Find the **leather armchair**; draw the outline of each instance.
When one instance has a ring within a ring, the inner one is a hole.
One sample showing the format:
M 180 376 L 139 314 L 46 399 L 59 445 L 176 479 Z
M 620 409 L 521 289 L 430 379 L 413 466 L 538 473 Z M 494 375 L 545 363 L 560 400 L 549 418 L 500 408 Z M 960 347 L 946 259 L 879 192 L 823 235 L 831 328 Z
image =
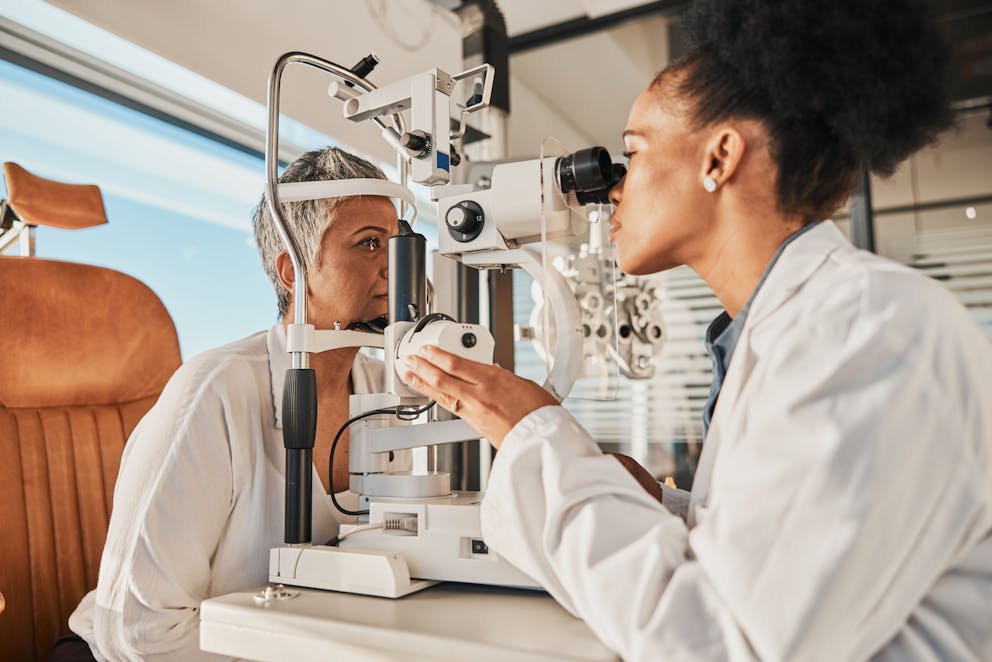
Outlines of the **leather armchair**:
M 7 600 L 0 616 L 0 660 L 45 660 L 54 640 L 67 630 L 67 619 L 85 593 L 95 587 L 122 450 L 131 431 L 155 401 L 181 360 L 177 336 L 172 320 L 158 297 L 140 281 L 112 269 L 34 257 L 0 255 L 0 538 L 0 590 Z M 9 163 L 3 165 L 8 187 L 7 230 L 43 224 L 66 228 L 82 228 L 106 222 L 99 189 L 49 182 Z

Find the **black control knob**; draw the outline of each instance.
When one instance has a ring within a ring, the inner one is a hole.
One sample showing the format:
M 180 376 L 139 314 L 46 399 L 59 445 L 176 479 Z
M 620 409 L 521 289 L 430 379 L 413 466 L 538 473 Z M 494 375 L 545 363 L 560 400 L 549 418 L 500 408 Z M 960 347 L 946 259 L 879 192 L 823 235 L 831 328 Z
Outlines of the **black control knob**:
M 464 200 L 449 208 L 445 216 L 445 221 L 453 238 L 460 242 L 470 241 L 479 235 L 484 223 L 484 212 L 479 204 L 470 200 Z
M 380 58 L 374 52 L 358 61 L 354 66 L 350 68 L 350 71 L 360 78 L 366 78 L 380 62 Z M 350 87 L 354 87 L 354 83 L 345 80 L 345 84 Z
M 410 133 L 405 133 L 401 135 L 400 144 L 405 148 L 415 150 L 422 150 L 426 145 L 426 140 L 424 137 Z
M 424 158 L 430 154 L 432 149 L 431 136 L 419 130 L 411 132 L 404 132 L 400 137 L 399 141 L 401 146 L 410 152 L 417 158 Z
M 469 332 L 462 335 L 461 339 L 462 345 L 466 348 L 470 348 L 474 347 L 477 343 L 477 336 L 473 333 Z
M 478 222 L 478 216 L 471 210 L 461 206 L 451 207 L 446 216 L 446 221 L 451 228 L 462 233 L 472 230 Z

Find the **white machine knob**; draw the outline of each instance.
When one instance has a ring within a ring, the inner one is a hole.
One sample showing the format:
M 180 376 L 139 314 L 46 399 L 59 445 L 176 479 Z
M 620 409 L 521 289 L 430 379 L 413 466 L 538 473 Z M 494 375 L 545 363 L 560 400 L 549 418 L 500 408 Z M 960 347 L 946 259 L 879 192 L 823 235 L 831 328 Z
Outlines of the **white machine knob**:
M 482 325 L 460 323 L 448 320 L 439 320 L 429 324 L 419 331 L 412 329 L 404 335 L 397 347 L 395 364 L 400 378 L 408 356 L 415 354 L 424 346 L 435 345 L 446 351 L 474 361 L 491 364 L 493 360 L 495 342 L 489 330 Z

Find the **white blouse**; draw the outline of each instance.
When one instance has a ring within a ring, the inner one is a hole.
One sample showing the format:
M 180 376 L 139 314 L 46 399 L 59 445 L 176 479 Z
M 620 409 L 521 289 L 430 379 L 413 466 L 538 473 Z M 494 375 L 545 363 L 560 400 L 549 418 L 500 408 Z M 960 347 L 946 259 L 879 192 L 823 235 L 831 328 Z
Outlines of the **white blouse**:
M 284 327 L 279 323 L 269 330 L 194 357 L 176 371 L 156 404 L 138 424 L 125 447 L 114 495 L 114 503 L 96 589 L 85 596 L 69 620 L 70 628 L 88 642 L 98 660 L 216 660 L 220 657 L 199 651 L 199 606 L 203 599 L 264 585 L 268 580 L 268 550 L 283 543 L 284 519 L 284 451 L 281 429 L 282 387 L 289 362 Z M 320 543 L 337 535 L 338 516 L 314 468 L 313 475 L 313 541 Z M 351 371 L 355 393 L 379 391 L 384 375 L 384 365 L 359 353 Z M 409 453 L 398 453 L 389 470 L 409 469 Z M 355 496 L 347 493 L 344 503 L 356 506 Z

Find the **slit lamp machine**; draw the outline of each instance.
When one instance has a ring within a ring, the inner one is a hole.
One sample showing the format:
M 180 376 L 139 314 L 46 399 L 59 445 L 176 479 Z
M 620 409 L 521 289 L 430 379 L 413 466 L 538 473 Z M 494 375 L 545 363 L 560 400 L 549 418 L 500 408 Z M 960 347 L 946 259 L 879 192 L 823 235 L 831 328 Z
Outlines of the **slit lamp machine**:
M 426 240 L 401 219 L 399 233 L 388 240 L 388 322 L 383 333 L 358 329 L 316 329 L 308 323 L 306 296 L 295 297 L 294 323 L 287 327 L 287 345 L 292 357 L 283 392 L 284 442 L 286 453 L 285 544 L 270 550 L 269 579 L 275 583 L 397 598 L 442 580 L 536 588 L 531 579 L 488 549 L 480 533 L 478 492 L 451 492 L 448 473 L 388 473 L 387 460 L 391 451 L 480 438 L 479 433 L 459 419 L 408 424 L 436 404 L 403 384 L 400 375 L 406 356 L 431 343 L 472 360 L 492 363 L 494 339 L 484 326 L 463 323 L 427 309 Z M 451 171 L 461 160 L 451 144 L 465 132 L 466 116 L 489 106 L 494 69 L 484 64 L 453 76 L 437 68 L 379 88 L 365 79 L 376 61 L 372 55 L 350 69 L 309 54 L 291 51 L 277 60 L 267 84 L 266 203 L 295 268 L 295 292 L 306 292 L 306 264 L 282 212 L 283 202 L 355 195 L 381 195 L 401 200 L 400 217 L 414 201 L 406 179 L 427 187 L 438 208 L 440 253 L 477 269 L 520 267 L 541 284 L 557 330 L 550 342 L 551 366 L 544 386 L 560 400 L 568 394 L 580 371 L 583 344 L 581 314 L 570 284 L 527 243 L 578 234 L 589 225 L 581 206 L 607 202 L 607 194 L 625 173 L 601 146 L 570 154 L 558 149 L 537 159 L 495 165 L 488 188 L 451 184 Z M 355 122 L 372 121 L 397 154 L 401 183 L 372 179 L 278 183 L 279 98 L 282 73 L 291 64 L 303 64 L 330 75 L 329 95 L 342 102 L 344 117 Z M 311 353 L 356 346 L 383 348 L 386 376 L 383 392 L 350 396 L 349 420 L 337 435 L 350 428 L 349 489 L 358 495 L 357 511 L 338 510 L 358 516 L 358 524 L 342 524 L 337 546 L 311 543 L 312 464 L 317 412 L 315 376 L 308 363 Z M 459 129 L 451 131 L 451 115 L 456 117 Z M 409 110 L 410 127 L 400 112 Z

